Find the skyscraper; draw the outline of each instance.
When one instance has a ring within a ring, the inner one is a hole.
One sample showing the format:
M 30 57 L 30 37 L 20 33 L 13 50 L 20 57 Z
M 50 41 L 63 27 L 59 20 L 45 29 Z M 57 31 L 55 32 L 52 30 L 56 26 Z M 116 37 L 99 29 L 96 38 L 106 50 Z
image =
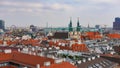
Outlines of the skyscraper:
M 113 30 L 120 30 L 120 18 L 118 17 L 116 17 L 115 20 L 115 22 L 113 22 Z
M 2 20 L 0 20 L 0 29 L 6 30 L 5 29 L 5 22 Z

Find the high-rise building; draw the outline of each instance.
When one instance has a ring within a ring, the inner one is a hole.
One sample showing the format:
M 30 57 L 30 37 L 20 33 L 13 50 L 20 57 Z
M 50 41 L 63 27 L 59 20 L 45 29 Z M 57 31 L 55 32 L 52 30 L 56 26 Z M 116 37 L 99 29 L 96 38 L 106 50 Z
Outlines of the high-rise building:
M 32 32 L 35 32 L 36 30 L 36 26 L 32 25 L 30 25 L 30 28 Z
M 116 17 L 115 20 L 115 22 L 113 22 L 113 30 L 120 30 L 120 18 L 118 17 Z
M 2 20 L 0 20 L 0 29 L 6 30 L 5 29 L 5 22 Z

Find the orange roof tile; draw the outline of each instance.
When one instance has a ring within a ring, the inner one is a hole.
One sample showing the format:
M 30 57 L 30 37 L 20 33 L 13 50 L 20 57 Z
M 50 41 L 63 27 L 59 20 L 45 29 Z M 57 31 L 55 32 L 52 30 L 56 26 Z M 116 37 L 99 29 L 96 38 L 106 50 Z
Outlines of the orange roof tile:
M 108 34 L 107 36 L 111 38 L 120 38 L 120 34 L 113 33 L 115 34 Z
M 84 44 L 76 44 L 78 43 L 74 44 L 73 43 L 72 48 L 75 52 L 76 51 L 88 52 L 89 51 L 86 45 Z
M 17 68 L 13 66 L 3 66 L 1 67 L 0 68 Z
M 43 66 L 44 62 L 51 61 L 49 62 L 54 63 L 54 60 L 46 57 L 37 56 L 31 55 L 20 53 L 14 53 L 14 55 L 12 59 L 17 62 L 27 64 L 34 66 L 36 66 L 36 64 L 40 64 L 40 66 Z
M 36 64 L 40 64 L 40 66 L 43 66 L 44 64 L 44 62 L 48 62 L 49 61 L 52 65 L 54 62 L 54 60 L 50 58 L 37 56 L 25 54 L 16 52 L 14 53 L 10 53 L 4 54 L 6 53 L 0 53 L 0 62 L 9 61 L 15 62 L 21 64 L 29 65 L 33 67 L 36 67 Z
M 73 65 L 67 62 L 63 62 L 58 64 L 53 64 L 47 67 L 44 66 L 40 68 L 78 68 L 74 66 Z

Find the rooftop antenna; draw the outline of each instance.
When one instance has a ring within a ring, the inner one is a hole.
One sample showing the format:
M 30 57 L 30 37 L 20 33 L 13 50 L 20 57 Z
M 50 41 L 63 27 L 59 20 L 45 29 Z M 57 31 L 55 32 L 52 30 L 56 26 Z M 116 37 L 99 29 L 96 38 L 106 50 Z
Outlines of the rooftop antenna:
M 48 28 L 48 21 L 46 24 L 46 28 Z
M 89 22 L 87 28 L 90 28 Z
M 48 28 L 48 23 L 47 21 L 46 26 L 45 35 L 47 35 L 47 34 L 48 30 L 47 32 Z
M 51 33 L 52 31 L 52 24 L 51 26 Z
M 77 21 L 78 25 L 79 26 L 80 26 L 79 21 L 79 16 L 78 18 L 78 23 Z
M 72 23 L 72 17 L 70 17 L 70 23 Z

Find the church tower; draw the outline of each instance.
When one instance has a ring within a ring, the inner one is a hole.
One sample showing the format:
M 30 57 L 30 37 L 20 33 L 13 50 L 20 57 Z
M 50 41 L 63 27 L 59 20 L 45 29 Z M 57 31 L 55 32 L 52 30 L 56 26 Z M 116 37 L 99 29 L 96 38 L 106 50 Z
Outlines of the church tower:
M 79 32 L 81 28 L 80 24 L 79 23 L 79 19 L 78 17 L 77 26 L 76 31 Z
M 72 32 L 73 31 L 72 22 L 71 18 L 70 17 L 70 22 L 68 26 L 69 30 L 69 32 Z

